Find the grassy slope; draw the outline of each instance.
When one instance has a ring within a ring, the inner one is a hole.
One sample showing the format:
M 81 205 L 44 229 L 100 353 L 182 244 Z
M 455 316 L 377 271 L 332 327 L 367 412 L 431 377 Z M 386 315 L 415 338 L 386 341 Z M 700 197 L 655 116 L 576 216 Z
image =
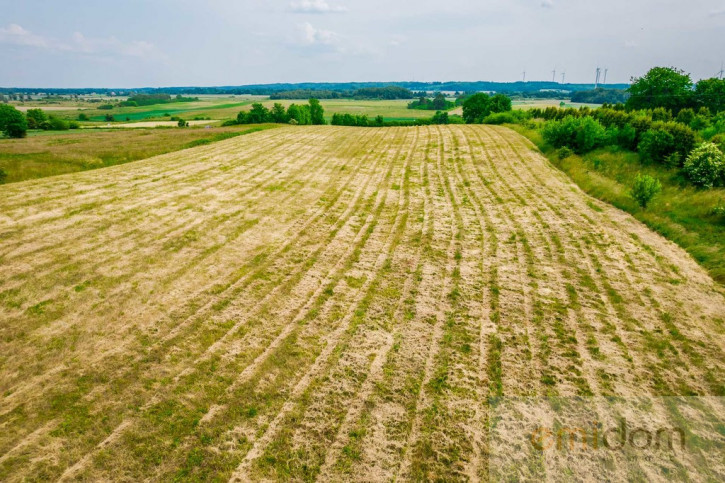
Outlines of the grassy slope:
M 563 160 L 558 159 L 554 149 L 546 144 L 538 131 L 518 126 L 509 126 L 527 137 L 540 148 L 553 164 L 566 173 L 586 192 L 631 214 L 657 232 L 677 243 L 691 254 L 719 283 L 725 283 L 725 224 L 722 219 L 712 214 L 713 207 L 725 200 L 725 189 L 699 190 L 688 184 L 677 172 L 659 165 L 642 165 L 637 154 L 612 148 L 600 149 L 582 156 L 575 155 Z M 628 193 L 633 179 L 638 172 L 646 173 L 659 179 L 663 186 L 663 191 L 646 210 L 639 207 Z
M 7 183 L 91 169 L 125 163 L 183 149 L 265 129 L 276 127 L 276 125 L 262 125 L 260 126 L 236 126 L 221 128 L 193 128 L 181 129 L 167 128 L 102 131 L 73 131 L 45 133 L 23 139 L 0 139 L 0 167 L 8 173 Z

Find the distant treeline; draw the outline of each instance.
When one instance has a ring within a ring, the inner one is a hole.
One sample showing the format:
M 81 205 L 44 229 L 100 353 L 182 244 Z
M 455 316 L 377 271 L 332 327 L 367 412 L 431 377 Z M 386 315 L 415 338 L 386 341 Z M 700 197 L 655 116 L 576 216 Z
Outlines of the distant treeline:
M 251 110 L 247 112 L 243 111 L 239 112 L 235 121 L 228 121 L 223 125 L 246 124 L 279 123 L 287 123 L 297 125 L 322 125 L 326 124 L 324 117 L 324 109 L 320 104 L 318 99 L 309 99 L 308 104 L 302 105 L 291 104 L 286 110 L 282 104 L 276 103 L 273 105 L 272 109 L 268 109 L 260 103 L 252 104 Z
M 314 90 L 308 89 L 295 89 L 295 90 L 276 92 L 269 95 L 270 100 L 296 100 L 313 98 L 320 99 L 336 99 L 351 98 L 353 91 Z
M 456 102 L 447 100 L 443 94 L 439 93 L 433 98 L 422 96 L 408 104 L 408 109 L 427 110 L 441 111 L 450 109 L 456 106 Z
M 601 87 L 587 91 L 581 91 L 573 93 L 571 97 L 571 102 L 581 103 L 610 104 L 625 103 L 629 97 L 629 95 L 626 90 L 616 89 L 606 89 Z
M 198 101 L 198 98 L 194 97 L 184 97 L 179 94 L 172 98 L 170 94 L 164 93 L 159 93 L 155 94 L 136 94 L 131 96 L 125 101 L 120 102 L 117 106 L 124 107 L 131 107 L 180 102 L 189 102 Z
M 412 99 L 414 96 L 413 92 L 405 88 L 394 86 L 386 86 L 382 87 L 367 87 L 355 90 L 328 90 L 306 89 L 300 89 L 270 93 L 269 97 L 273 100 L 286 99 L 307 99 L 311 98 L 322 99 L 343 99 L 343 98 L 364 100 L 368 99 L 379 100 L 408 99 Z
M 474 82 L 392 82 L 306 83 L 265 84 L 231 86 L 201 87 L 177 87 L 120 89 L 106 88 L 0 88 L 2 94 L 21 94 L 81 95 L 98 94 L 124 96 L 136 94 L 147 94 L 164 93 L 172 95 L 181 94 L 193 95 L 212 94 L 240 95 L 244 94 L 261 95 L 269 95 L 298 90 L 318 91 L 353 92 L 368 88 L 377 88 L 398 87 L 413 91 L 434 92 L 438 91 L 453 92 L 475 92 L 484 91 L 506 93 L 535 93 L 544 89 L 566 90 L 572 92 L 594 89 L 595 84 L 562 84 L 554 82 L 497 82 L 478 81 Z M 629 84 L 609 84 L 607 88 L 626 89 Z
M 364 127 L 388 127 L 415 126 L 441 124 L 463 123 L 462 118 L 458 117 L 449 116 L 447 112 L 438 111 L 432 117 L 427 119 L 423 118 L 411 120 L 393 121 L 385 121 L 383 116 L 379 115 L 372 119 L 365 115 L 355 115 L 347 113 L 339 113 L 333 114 L 331 121 L 332 125 Z

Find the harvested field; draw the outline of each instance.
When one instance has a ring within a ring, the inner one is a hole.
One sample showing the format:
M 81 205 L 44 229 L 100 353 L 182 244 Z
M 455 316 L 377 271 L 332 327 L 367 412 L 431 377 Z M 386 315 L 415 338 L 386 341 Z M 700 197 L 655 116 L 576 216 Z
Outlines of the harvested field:
M 585 479 L 660 479 L 685 474 L 694 480 L 723 479 L 722 445 L 723 381 L 725 300 L 721 288 L 683 251 L 623 213 L 585 195 L 517 133 L 500 127 L 454 125 L 407 128 L 283 127 L 113 167 L 0 186 L 0 480 L 253 480 L 276 479 L 338 481 L 483 480 L 516 472 L 521 479 L 566 474 Z M 703 422 L 695 450 L 659 462 L 643 459 L 632 462 L 620 451 L 600 466 L 571 465 L 565 459 L 529 454 L 518 468 L 492 468 L 491 421 L 507 421 L 490 397 L 581 398 L 604 411 L 596 397 L 649 398 L 646 414 L 661 425 L 677 418 Z M 664 396 L 698 397 L 694 409 L 682 414 Z

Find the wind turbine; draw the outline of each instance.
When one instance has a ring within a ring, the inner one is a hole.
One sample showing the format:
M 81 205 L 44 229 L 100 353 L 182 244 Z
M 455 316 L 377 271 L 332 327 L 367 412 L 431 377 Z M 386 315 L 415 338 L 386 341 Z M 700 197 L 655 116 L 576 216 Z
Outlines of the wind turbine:
M 720 77 L 719 78 L 721 81 L 725 72 L 724 66 L 725 68 L 725 62 L 721 62 L 721 67 L 720 71 L 715 75 Z
M 604 70 L 604 74 L 603 85 L 606 85 L 607 82 L 607 78 L 608 68 L 605 68 Z
M 554 70 L 552 72 L 552 82 L 555 82 L 556 73 L 556 69 L 554 67 Z
M 565 78 L 566 74 L 567 73 L 563 72 L 561 74 L 561 84 L 564 84 L 565 82 Z

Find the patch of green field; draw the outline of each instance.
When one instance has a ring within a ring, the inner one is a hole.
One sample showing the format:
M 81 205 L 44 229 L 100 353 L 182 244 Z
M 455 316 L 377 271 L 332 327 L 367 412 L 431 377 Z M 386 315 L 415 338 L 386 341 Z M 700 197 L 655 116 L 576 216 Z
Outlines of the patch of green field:
M 213 142 L 265 129 L 277 127 L 277 125 L 247 125 L 204 129 L 203 127 L 179 129 L 175 128 L 125 129 L 95 130 L 73 130 L 64 132 L 50 131 L 33 131 L 29 137 L 22 139 L 0 139 L 0 166 L 8 175 L 6 182 L 9 183 L 120 164 Z

